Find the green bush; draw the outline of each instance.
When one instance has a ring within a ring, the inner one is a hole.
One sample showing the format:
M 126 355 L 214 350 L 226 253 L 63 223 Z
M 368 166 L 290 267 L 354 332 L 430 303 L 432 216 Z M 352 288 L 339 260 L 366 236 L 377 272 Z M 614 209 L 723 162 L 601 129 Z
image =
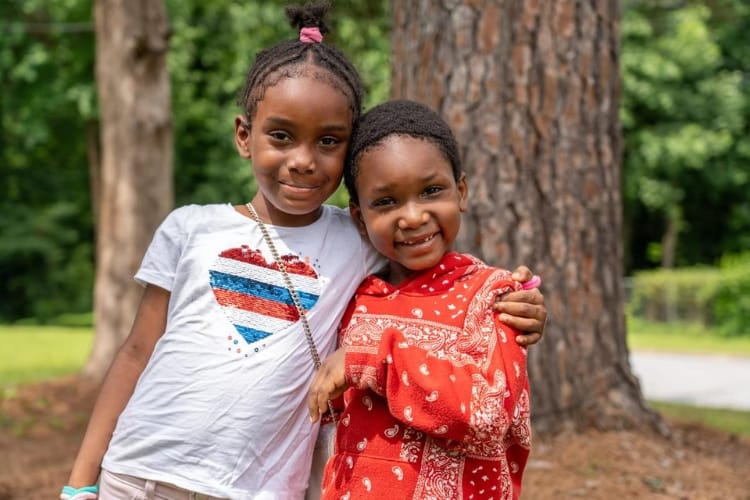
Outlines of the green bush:
M 631 281 L 632 285 L 628 305 L 631 315 L 654 321 L 668 322 L 681 321 L 686 322 L 697 321 L 707 325 L 711 324 L 713 303 L 721 277 L 720 269 L 707 267 L 696 267 L 671 270 L 657 270 L 643 271 L 635 274 Z
M 722 334 L 729 336 L 750 335 L 750 252 L 741 255 L 725 257 L 720 264 L 721 274 L 721 280 L 717 288 L 713 304 L 713 320 Z
M 633 317 L 660 322 L 696 322 L 714 328 L 722 334 L 728 336 L 750 335 L 750 252 L 736 256 L 728 256 L 723 259 L 719 267 L 698 267 L 669 270 L 655 270 L 639 272 L 633 276 L 628 301 L 628 311 Z

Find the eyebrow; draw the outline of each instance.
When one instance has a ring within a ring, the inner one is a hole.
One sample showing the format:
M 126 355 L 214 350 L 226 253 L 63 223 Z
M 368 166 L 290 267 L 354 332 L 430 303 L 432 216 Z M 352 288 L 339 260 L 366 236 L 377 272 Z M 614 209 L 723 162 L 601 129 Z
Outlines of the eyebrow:
M 293 121 L 282 117 L 274 116 L 269 116 L 265 121 L 268 125 L 287 127 L 292 128 L 297 124 Z M 323 130 L 327 132 L 346 132 L 349 128 L 348 124 L 333 123 L 331 124 L 324 124 L 322 127 Z
M 433 182 L 441 177 L 441 176 L 438 172 L 415 179 L 413 182 L 417 183 L 426 184 Z M 372 191 L 376 194 L 389 191 L 395 186 L 399 185 L 399 183 L 389 183 L 384 185 L 377 185 L 372 188 Z

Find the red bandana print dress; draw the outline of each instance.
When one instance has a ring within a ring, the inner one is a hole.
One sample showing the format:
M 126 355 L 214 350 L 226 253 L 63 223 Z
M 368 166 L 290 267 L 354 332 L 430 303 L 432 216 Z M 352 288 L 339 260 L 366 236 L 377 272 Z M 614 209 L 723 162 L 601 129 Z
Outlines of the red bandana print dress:
M 449 252 L 435 268 L 429 269 L 395 287 L 372 275 L 362 283 L 342 322 L 339 342 L 347 347 L 346 374 L 351 387 L 344 395 L 345 408 L 338 420 L 335 454 L 326 465 L 322 498 L 331 499 L 514 499 L 520 496 L 522 474 L 530 451 L 531 434 L 528 379 L 526 369 L 526 350 L 515 342 L 516 331 L 500 323 L 491 308 L 496 295 L 520 288 L 507 271 L 489 267 L 470 256 Z

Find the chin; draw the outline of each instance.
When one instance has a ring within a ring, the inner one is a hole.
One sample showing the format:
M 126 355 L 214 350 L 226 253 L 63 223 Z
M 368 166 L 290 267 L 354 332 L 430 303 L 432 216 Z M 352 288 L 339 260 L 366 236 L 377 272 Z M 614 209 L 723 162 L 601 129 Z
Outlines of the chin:
M 402 264 L 413 272 L 420 272 L 429 269 L 433 267 L 439 263 L 442 257 L 442 254 L 440 257 L 435 259 L 429 258 L 415 260 L 407 265 Z

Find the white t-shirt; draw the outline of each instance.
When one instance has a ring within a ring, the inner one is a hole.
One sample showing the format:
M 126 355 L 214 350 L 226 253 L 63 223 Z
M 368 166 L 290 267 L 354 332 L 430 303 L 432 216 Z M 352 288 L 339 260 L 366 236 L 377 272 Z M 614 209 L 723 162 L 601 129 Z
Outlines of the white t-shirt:
M 305 402 L 314 367 L 307 340 L 280 271 L 270 268 L 275 262 L 256 223 L 228 205 L 185 206 L 172 212 L 159 227 L 136 275 L 137 281 L 155 285 L 170 291 L 167 325 L 119 420 L 101 467 L 109 471 L 164 482 L 208 495 L 237 499 L 280 499 L 303 498 L 318 426 L 310 423 Z M 305 309 L 321 360 L 334 350 L 337 327 L 348 301 L 363 278 L 383 263 L 380 256 L 360 237 L 347 211 L 326 205 L 320 218 L 306 227 L 267 226 L 280 255 L 289 256 L 286 265 Z

